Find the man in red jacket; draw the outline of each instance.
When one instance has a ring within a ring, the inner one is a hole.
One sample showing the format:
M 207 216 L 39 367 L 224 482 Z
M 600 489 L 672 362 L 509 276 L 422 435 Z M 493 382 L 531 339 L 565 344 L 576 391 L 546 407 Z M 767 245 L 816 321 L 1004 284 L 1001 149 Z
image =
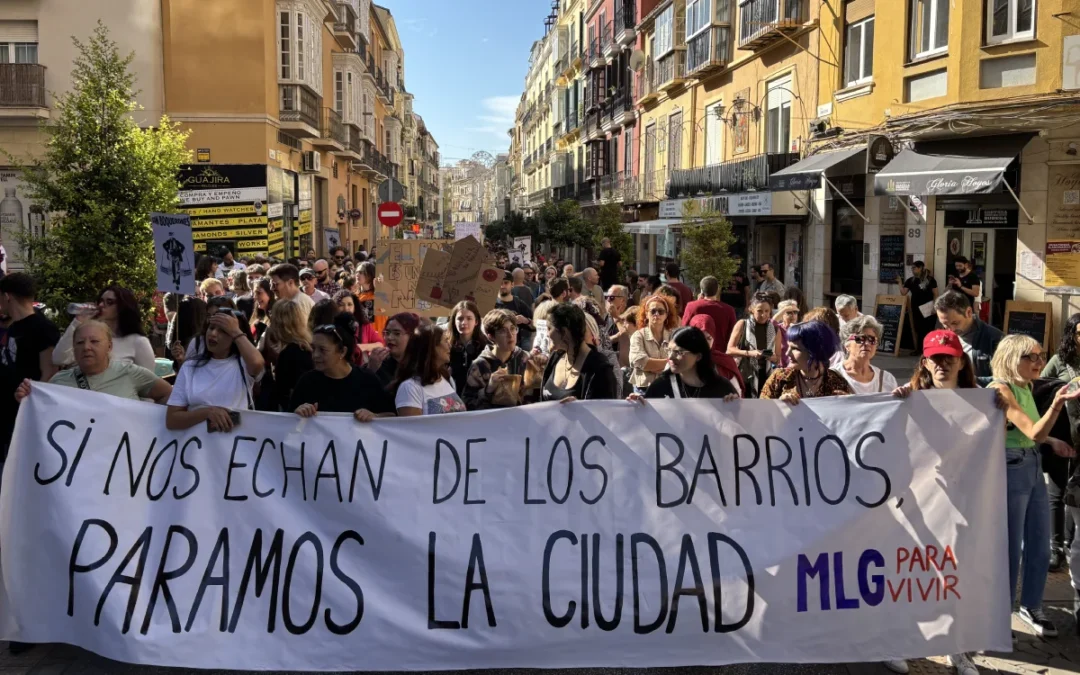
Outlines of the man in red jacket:
M 686 305 L 681 325 L 689 325 L 692 318 L 697 315 L 702 314 L 707 315 L 712 318 L 716 327 L 718 344 L 726 345 L 730 337 L 734 325 L 737 319 L 733 308 L 719 299 L 721 289 L 717 279 L 711 276 L 706 276 L 700 282 L 700 299 L 692 301 Z

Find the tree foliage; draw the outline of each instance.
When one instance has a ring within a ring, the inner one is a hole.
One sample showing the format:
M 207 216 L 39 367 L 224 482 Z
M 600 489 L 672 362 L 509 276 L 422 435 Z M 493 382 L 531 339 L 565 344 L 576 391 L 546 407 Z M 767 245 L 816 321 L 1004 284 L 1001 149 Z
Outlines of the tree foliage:
M 726 286 L 739 267 L 740 261 L 730 255 L 730 251 L 736 242 L 731 223 L 721 213 L 711 210 L 702 212 L 694 202 L 689 201 L 684 208 L 683 219 L 683 242 L 682 261 L 694 286 L 705 276 L 714 276 L 722 287 Z
M 100 21 L 87 43 L 72 38 L 79 53 L 72 74 L 72 89 L 57 100 L 44 156 L 20 167 L 32 199 L 50 213 L 50 223 L 43 237 L 32 237 L 24 232 L 20 242 L 29 270 L 41 287 L 39 298 L 55 309 L 70 301 L 90 300 L 101 289 L 114 283 L 131 289 L 149 311 L 156 284 L 154 252 L 149 213 L 172 211 L 178 205 L 179 165 L 190 161 L 190 152 L 184 147 L 188 134 L 164 117 L 156 128 L 141 129 L 131 116 L 139 107 L 135 101 L 134 78 L 129 69 L 134 53 L 123 57 Z
M 540 232 L 537 220 L 532 217 L 526 217 L 517 212 L 510 212 L 502 219 L 491 222 L 484 226 L 484 234 L 486 243 L 489 249 L 508 248 L 512 243 L 513 238 L 527 236 L 533 237 L 533 245 L 538 246 Z
M 612 246 L 619 254 L 624 266 L 635 259 L 635 254 L 633 237 L 623 229 L 622 216 L 622 208 L 617 204 L 606 204 L 601 207 L 592 221 L 593 235 L 592 246 L 594 250 L 599 251 L 602 247 L 602 240 L 606 238 L 610 240 Z M 622 279 L 621 273 L 618 279 Z
M 544 241 L 555 247 L 568 247 L 577 245 L 584 247 L 590 246 L 593 240 L 590 225 L 582 216 L 580 206 L 576 201 L 568 200 L 562 200 L 557 202 L 547 202 L 541 208 L 538 215 L 539 231 Z

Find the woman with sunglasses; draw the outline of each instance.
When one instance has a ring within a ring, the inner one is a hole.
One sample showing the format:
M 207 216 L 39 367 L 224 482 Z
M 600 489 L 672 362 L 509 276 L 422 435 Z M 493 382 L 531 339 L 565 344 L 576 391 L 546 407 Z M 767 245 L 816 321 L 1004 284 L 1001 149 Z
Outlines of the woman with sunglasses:
M 695 398 L 715 398 L 731 401 L 740 397 L 732 383 L 719 374 L 712 360 L 710 342 L 705 333 L 696 327 L 677 328 L 672 334 L 668 346 L 669 357 L 666 370 L 649 386 L 644 395 L 632 394 L 627 399 L 644 403 L 646 399 L 672 398 L 676 399 Z
M 1004 399 L 1007 424 L 1005 444 L 1009 554 L 1009 573 L 1010 607 L 1015 597 L 1016 585 L 1022 562 L 1023 576 L 1020 606 L 1017 616 L 1041 637 L 1057 637 L 1057 629 L 1042 610 L 1043 594 L 1047 578 L 1050 554 L 1050 520 L 1048 496 L 1038 445 L 1046 442 L 1057 455 L 1072 458 L 1076 452 L 1067 443 L 1048 436 L 1066 402 L 1080 398 L 1080 388 L 1060 387 L 1046 413 L 1040 417 L 1032 392 L 1032 382 L 1038 378 L 1047 358 L 1042 346 L 1032 338 L 1022 335 L 1009 335 L 1000 342 L 990 363 L 994 379 L 990 385 Z
M 490 343 L 481 328 L 479 310 L 474 302 L 465 300 L 456 304 L 451 312 L 449 320 L 451 348 L 451 372 L 458 394 L 464 396 L 469 371 L 473 363 Z
M 250 331 L 243 314 L 236 310 L 220 309 L 208 318 L 205 336 L 205 346 L 185 362 L 178 373 L 166 414 L 166 427 L 171 430 L 184 430 L 205 422 L 211 431 L 229 431 L 234 427 L 230 410 L 247 410 L 253 407 L 252 392 L 255 382 L 261 378 L 265 367 L 264 359 L 250 339 Z
M 383 385 L 389 387 L 395 380 L 400 362 L 404 359 L 409 342 L 413 333 L 420 324 L 420 317 L 413 313 L 404 312 L 390 317 L 382 334 L 385 346 L 374 349 L 369 353 L 367 367 L 376 374 Z
M 470 366 L 467 376 L 467 382 L 462 396 L 469 410 L 512 407 L 525 403 L 523 381 L 530 358 L 528 353 L 517 345 L 518 329 L 514 314 L 507 310 L 495 309 L 485 314 L 482 324 L 482 332 L 490 342 Z
M 156 363 L 153 349 L 144 332 L 141 310 L 134 295 L 129 289 L 114 285 L 106 288 L 99 295 L 94 309 L 76 316 L 61 337 L 53 352 L 53 364 L 60 367 L 74 366 L 76 360 L 73 349 L 74 333 L 80 324 L 91 318 L 104 323 L 112 332 L 112 362 L 131 363 L 154 372 Z
M 302 417 L 311 417 L 321 413 L 351 413 L 358 422 L 366 423 L 377 417 L 393 416 L 394 410 L 392 398 L 374 373 L 362 368 L 355 367 L 351 361 L 356 345 L 355 337 L 357 329 L 355 318 L 351 314 L 342 312 L 334 320 L 333 324 L 316 326 L 312 341 L 312 358 L 314 369 L 304 374 L 297 383 L 289 407 Z
M 778 399 L 795 406 L 804 398 L 850 395 L 852 390 L 843 376 L 829 368 L 829 359 L 838 350 L 839 337 L 825 324 L 816 320 L 793 325 L 787 332 L 788 349 L 791 366 L 774 370 L 765 382 L 760 394 L 760 399 Z
M 732 330 L 727 347 L 727 354 L 736 358 L 746 388 L 743 394 L 748 398 L 757 398 L 772 369 L 781 363 L 781 350 L 783 346 L 782 330 L 771 320 L 772 306 L 768 295 L 764 293 L 756 293 L 751 299 L 747 318 L 737 321 Z
M 799 321 L 800 312 L 797 302 L 793 300 L 781 300 L 777 306 L 777 310 L 772 319 L 779 324 L 782 328 L 785 331 Z
M 392 388 L 395 392 L 394 403 L 399 417 L 403 417 L 462 412 L 468 408 L 457 393 L 450 372 L 450 346 L 447 334 L 442 327 L 430 324 L 417 327 L 409 338 L 406 352 L 398 367 L 396 379 Z
M 630 382 L 634 392 L 643 395 L 648 387 L 667 366 L 668 358 L 667 349 L 672 330 L 678 327 L 679 321 L 674 298 L 660 294 L 655 294 L 645 300 L 639 308 L 637 324 L 639 329 L 631 335 L 629 357 L 632 370 Z
M 840 337 L 845 353 L 844 362 L 831 368 L 843 376 L 855 394 L 863 394 L 891 392 L 897 388 L 896 378 L 890 373 L 872 365 L 871 361 L 877 353 L 877 349 L 882 333 L 882 325 L 871 315 L 861 315 L 841 327 Z

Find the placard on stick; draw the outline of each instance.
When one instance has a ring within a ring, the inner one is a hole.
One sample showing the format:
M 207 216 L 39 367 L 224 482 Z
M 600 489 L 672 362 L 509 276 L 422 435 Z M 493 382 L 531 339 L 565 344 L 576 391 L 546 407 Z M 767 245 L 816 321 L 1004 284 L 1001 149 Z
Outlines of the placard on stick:
M 481 315 L 494 308 L 504 272 L 493 265 L 490 255 L 475 237 L 470 236 L 455 242 L 450 251 L 429 251 L 425 257 L 415 289 L 417 299 L 450 308 L 462 300 L 470 300 L 476 303 Z
M 1006 335 L 1020 334 L 1030 336 L 1042 345 L 1044 351 L 1048 351 L 1052 332 L 1052 305 L 1048 302 L 1036 302 L 1009 300 L 1006 304 L 1005 319 L 1004 323 Z
M 194 251 L 193 236 L 190 216 L 185 214 L 151 213 L 151 221 L 155 252 L 155 262 L 157 281 L 157 291 L 192 295 L 196 293 L 194 277 Z
M 423 261 L 428 252 L 446 249 L 453 243 L 440 239 L 394 239 L 378 241 L 377 248 L 376 269 L 378 277 L 375 294 L 375 311 L 377 316 L 387 317 L 400 312 L 412 312 L 431 318 L 449 315 L 447 308 L 417 299 L 415 289 Z
M 895 356 L 899 353 L 903 327 L 907 318 L 907 297 L 903 295 L 876 295 L 875 319 L 884 327 L 878 349 L 878 353 L 890 353 Z

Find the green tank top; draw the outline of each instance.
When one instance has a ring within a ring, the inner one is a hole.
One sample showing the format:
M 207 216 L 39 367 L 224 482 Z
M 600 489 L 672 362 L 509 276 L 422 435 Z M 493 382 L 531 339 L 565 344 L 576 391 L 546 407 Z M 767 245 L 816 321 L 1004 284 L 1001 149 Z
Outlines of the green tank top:
M 1019 387 L 1010 383 L 1009 387 L 1018 404 L 1033 422 L 1039 421 L 1040 416 L 1030 387 Z M 1010 424 L 1007 426 L 1005 447 L 1014 449 L 1031 448 L 1035 446 L 1035 442 L 1014 426 Z

